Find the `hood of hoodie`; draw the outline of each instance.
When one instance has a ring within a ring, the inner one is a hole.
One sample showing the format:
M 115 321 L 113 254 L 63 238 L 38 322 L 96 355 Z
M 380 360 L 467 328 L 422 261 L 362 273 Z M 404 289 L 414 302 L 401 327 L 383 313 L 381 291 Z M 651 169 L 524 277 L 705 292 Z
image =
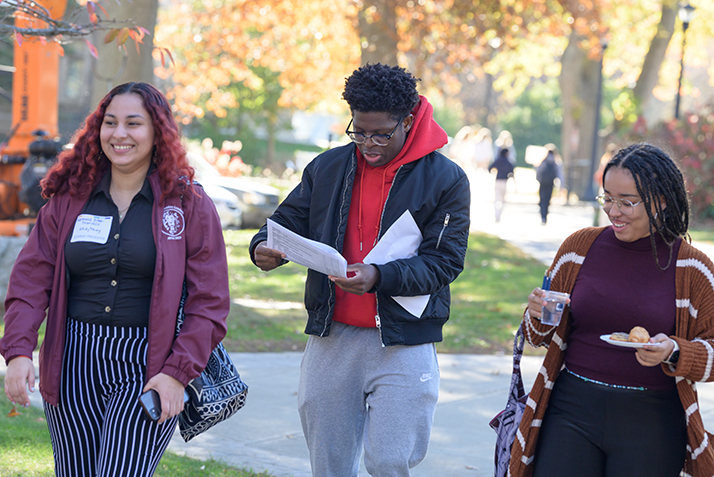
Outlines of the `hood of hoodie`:
M 426 97 L 420 95 L 420 101 L 412 111 L 414 117 L 412 126 L 407 136 L 405 143 L 397 156 L 387 164 L 376 169 L 383 168 L 387 170 L 387 177 L 391 178 L 400 166 L 418 159 L 442 147 L 447 144 L 448 138 L 447 134 L 441 126 L 437 123 L 433 117 L 433 107 L 429 102 Z M 362 165 L 367 164 L 358 147 L 357 150 L 357 156 Z
M 358 147 L 356 152 L 358 160 L 344 243 L 342 253 L 349 264 L 362 263 L 364 258 L 377 242 L 381 214 L 394 178 L 400 166 L 419 159 L 445 145 L 448 139 L 446 133 L 433 119 L 433 108 L 423 96 L 413 111 L 414 121 L 403 147 L 394 159 L 381 167 L 372 167 L 365 160 Z M 333 316 L 334 320 L 354 326 L 365 327 L 376 327 L 375 318 L 377 311 L 375 294 L 354 295 L 335 287 L 336 301 Z

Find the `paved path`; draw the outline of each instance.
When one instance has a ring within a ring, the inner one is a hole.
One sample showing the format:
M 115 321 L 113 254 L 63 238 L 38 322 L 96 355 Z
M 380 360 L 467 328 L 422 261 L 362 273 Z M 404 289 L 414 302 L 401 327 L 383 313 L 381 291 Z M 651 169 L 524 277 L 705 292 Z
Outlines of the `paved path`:
M 232 357 L 250 389 L 246 406 L 233 418 L 185 444 L 177 432 L 168 448 L 173 452 L 199 458 L 215 458 L 234 465 L 270 472 L 276 477 L 311 477 L 308 455 L 297 412 L 297 390 L 301 353 L 233 353 Z M 488 425 L 491 418 L 503 408 L 510 380 L 511 356 L 441 354 L 439 358 L 441 373 L 441 387 L 429 451 L 425 460 L 413 470 L 413 477 L 466 477 L 491 476 L 495 434 Z M 515 244 L 544 263 L 549 265 L 562 239 L 577 229 L 593 224 L 593 207 L 564 204 L 563 200 L 555 199 L 547 226 L 541 226 L 537 205 L 536 187 L 531 171 L 518 171 L 517 187 L 510 190 L 510 200 L 498 225 L 493 218 L 493 178 L 485 174 L 472 174 L 473 229 L 497 235 Z M 709 429 L 714 429 L 714 386 L 699 385 L 702 412 Z M 543 359 L 538 357 L 524 357 L 522 368 L 527 387 L 531 385 Z M 706 250 L 714 258 L 711 247 Z M 5 371 L 0 363 L 0 375 Z M 361 477 L 367 475 L 362 467 Z

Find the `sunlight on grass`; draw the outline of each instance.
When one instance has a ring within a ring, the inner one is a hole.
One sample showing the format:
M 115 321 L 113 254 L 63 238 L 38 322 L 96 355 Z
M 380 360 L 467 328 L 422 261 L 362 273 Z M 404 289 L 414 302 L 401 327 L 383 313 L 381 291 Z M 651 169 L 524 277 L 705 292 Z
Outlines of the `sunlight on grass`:
M 210 460 L 204 461 L 181 456 L 167 452 L 163 457 L 156 470 L 155 477 L 199 477 L 203 476 L 208 477 L 271 477 L 273 474 L 265 473 L 254 473 L 253 471 L 234 468 L 215 460 Z
M 7 477 L 54 477 L 54 470 L 53 455 L 48 431 L 43 411 L 37 408 L 19 409 L 20 415 L 15 417 L 6 417 L 13 406 L 4 395 L 4 380 L 0 379 L 0 476 Z
M 253 309 L 233 304 L 228 319 L 228 333 L 223 342 L 227 349 L 231 351 L 251 352 L 256 351 L 302 351 L 307 341 L 307 336 L 303 332 L 307 317 L 305 309 L 289 310 Z
M 451 286 L 452 302 L 450 319 L 444 328 L 444 342 L 436 344 L 441 352 L 509 352 L 515 332 L 521 320 L 528 294 L 534 287 L 538 286 L 544 270 L 543 265 L 514 246 L 494 236 L 474 233 L 470 236 L 464 271 Z
M 465 269 L 451 286 L 452 304 L 450 320 L 444 328 L 444 341 L 436 345 L 443 352 L 500 352 L 510 349 L 515 331 L 520 322 L 528 293 L 539 284 L 545 267 L 514 246 L 496 237 L 483 234 L 471 234 Z M 255 230 L 226 231 L 225 238 L 228 249 L 232 297 L 296 302 L 302 304 L 306 269 L 296 264 L 288 264 L 270 272 L 263 272 L 253 265 L 248 254 L 248 247 Z M 229 332 L 224 342 L 229 349 L 235 351 L 286 350 L 302 350 L 307 338 L 303 333 L 306 317 L 305 310 L 270 310 L 246 308 L 233 304 L 229 318 Z
M 265 299 L 269 297 L 275 300 L 302 302 L 306 272 L 306 268 L 293 263 L 289 263 L 269 272 L 263 272 L 252 263 L 248 251 L 250 241 L 257 230 L 228 230 L 223 233 L 227 249 L 231 298 L 250 298 Z

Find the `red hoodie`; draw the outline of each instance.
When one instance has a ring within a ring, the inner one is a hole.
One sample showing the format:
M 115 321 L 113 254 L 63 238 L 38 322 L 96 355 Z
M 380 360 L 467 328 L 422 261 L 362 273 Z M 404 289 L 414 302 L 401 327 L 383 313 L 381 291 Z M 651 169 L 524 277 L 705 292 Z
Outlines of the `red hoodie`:
M 446 132 L 437 124 L 433 117 L 433 108 L 424 96 L 420 96 L 420 101 L 412 112 L 414 119 L 413 125 L 399 154 L 387 164 L 376 168 L 368 165 L 358 148 L 356 149 L 357 167 L 353 187 L 344 245 L 343 254 L 349 264 L 362 263 L 365 257 L 376 244 L 380 218 L 394 178 L 400 166 L 419 159 L 445 145 L 448 139 Z M 333 319 L 346 324 L 363 327 L 376 327 L 377 308 L 375 294 L 354 295 L 336 287 L 336 301 Z

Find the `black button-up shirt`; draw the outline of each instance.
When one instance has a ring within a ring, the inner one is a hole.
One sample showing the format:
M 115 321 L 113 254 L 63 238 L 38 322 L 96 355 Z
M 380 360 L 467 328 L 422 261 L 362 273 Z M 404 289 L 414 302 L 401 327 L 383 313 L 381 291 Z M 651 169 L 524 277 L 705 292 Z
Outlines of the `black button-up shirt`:
M 119 212 L 109 193 L 111 174 L 109 170 L 94 190 L 75 224 L 73 231 L 65 245 L 66 262 L 69 275 L 68 304 L 68 316 L 81 322 L 124 327 L 147 327 L 155 266 L 156 252 L 152 229 L 152 211 L 154 199 L 149 182 L 145 179 L 142 189 L 134 196 L 121 224 L 119 220 Z

